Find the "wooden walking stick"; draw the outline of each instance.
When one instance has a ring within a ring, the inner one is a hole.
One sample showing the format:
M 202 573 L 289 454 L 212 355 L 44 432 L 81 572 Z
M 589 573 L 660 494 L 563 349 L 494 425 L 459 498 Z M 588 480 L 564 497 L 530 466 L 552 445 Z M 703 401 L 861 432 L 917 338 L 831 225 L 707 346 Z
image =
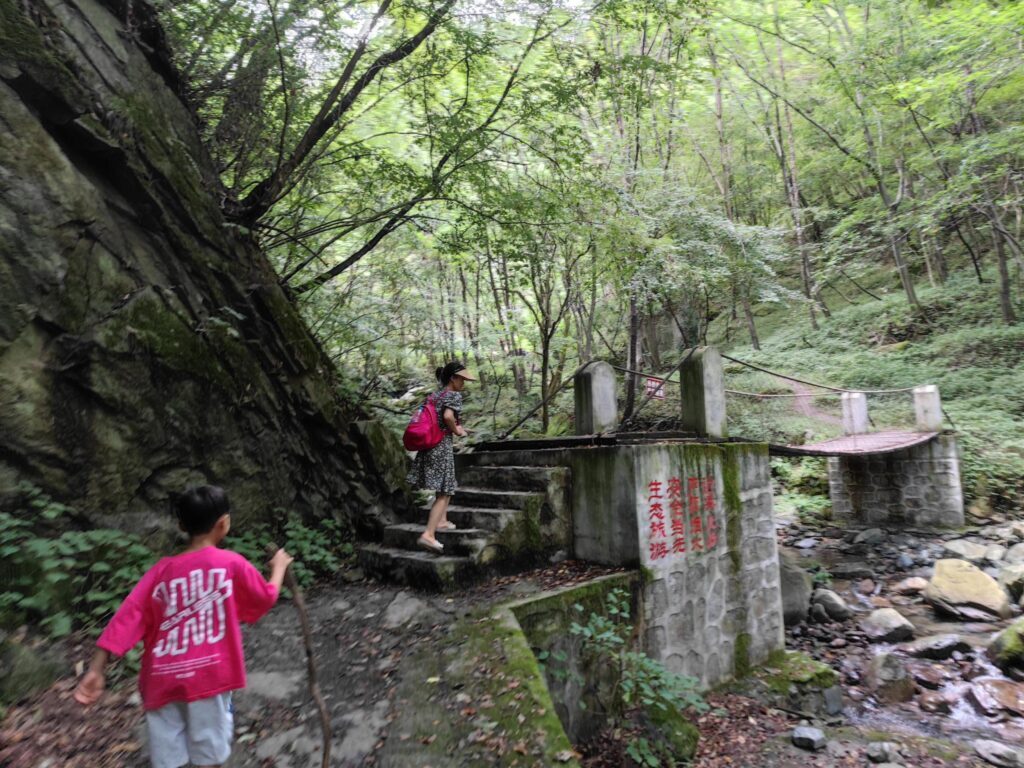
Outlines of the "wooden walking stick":
M 299 616 L 306 655 L 309 690 L 318 708 L 323 736 L 323 747 L 322 768 L 329 768 L 331 743 L 331 729 L 330 720 L 325 701 L 320 690 L 314 656 L 312 636 L 308 614 L 301 590 L 289 566 L 285 573 L 284 584 L 291 592 L 294 603 Z M 268 557 L 272 557 L 279 550 L 276 545 L 270 544 L 267 549 Z

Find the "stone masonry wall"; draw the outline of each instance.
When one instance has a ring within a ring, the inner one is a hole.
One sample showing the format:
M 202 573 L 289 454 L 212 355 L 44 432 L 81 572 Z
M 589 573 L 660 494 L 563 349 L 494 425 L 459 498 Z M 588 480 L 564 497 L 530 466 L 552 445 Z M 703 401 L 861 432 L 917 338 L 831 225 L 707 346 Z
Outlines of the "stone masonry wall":
M 958 444 L 954 435 L 944 433 L 931 442 L 901 451 L 865 457 L 833 457 L 828 460 L 829 485 L 834 515 L 837 519 L 860 523 L 936 527 L 958 527 L 964 524 L 963 500 L 960 481 Z
M 460 465 L 569 466 L 572 472 L 573 556 L 608 565 L 641 566 L 644 572 L 642 620 L 644 649 L 674 672 L 697 678 L 707 687 L 744 673 L 784 645 L 779 571 L 767 445 L 694 441 L 538 450 L 481 452 L 459 457 Z M 655 494 L 650 483 L 660 483 Z M 676 543 L 681 531 L 685 541 Z
M 644 591 L 645 644 L 647 652 L 674 672 L 698 678 L 705 687 L 744 674 L 784 644 L 778 561 L 772 509 L 772 493 L 765 445 L 696 443 L 631 446 L 636 467 L 636 520 L 640 533 L 640 560 L 648 578 Z

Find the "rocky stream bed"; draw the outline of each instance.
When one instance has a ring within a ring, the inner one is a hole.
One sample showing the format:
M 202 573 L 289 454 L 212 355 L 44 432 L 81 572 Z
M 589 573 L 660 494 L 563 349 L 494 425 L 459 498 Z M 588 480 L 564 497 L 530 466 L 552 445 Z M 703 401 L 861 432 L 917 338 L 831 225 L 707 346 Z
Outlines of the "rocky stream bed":
M 997 766 L 1024 766 L 1024 659 L 1020 645 L 1024 619 L 1020 619 L 1024 571 L 1024 524 L 1018 522 L 969 528 L 952 537 L 917 531 L 847 530 L 834 527 L 809 527 L 792 520 L 779 520 L 787 609 L 787 647 L 803 651 L 836 670 L 843 696 L 842 724 L 896 743 L 917 739 L 941 739 L 957 752 Z M 883 762 L 914 765 L 882 750 Z

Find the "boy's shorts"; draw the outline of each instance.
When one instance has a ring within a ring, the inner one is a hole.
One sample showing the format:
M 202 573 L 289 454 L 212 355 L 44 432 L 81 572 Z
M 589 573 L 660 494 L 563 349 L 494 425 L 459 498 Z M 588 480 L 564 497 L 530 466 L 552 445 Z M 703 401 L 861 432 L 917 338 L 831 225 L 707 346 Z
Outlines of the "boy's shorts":
M 220 765 L 230 757 L 233 735 L 233 709 L 230 691 L 189 703 L 181 702 L 172 702 L 158 709 L 146 712 L 151 760 L 153 768 L 179 768 L 190 763 L 201 766 Z

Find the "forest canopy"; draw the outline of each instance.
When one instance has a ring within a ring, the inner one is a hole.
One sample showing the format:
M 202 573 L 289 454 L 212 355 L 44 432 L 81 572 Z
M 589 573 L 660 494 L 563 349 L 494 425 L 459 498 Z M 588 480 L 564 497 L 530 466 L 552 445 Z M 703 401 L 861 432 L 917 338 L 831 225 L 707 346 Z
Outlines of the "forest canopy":
M 398 394 L 445 358 L 462 357 L 534 403 L 585 360 L 604 356 L 628 367 L 659 371 L 674 363 L 674 349 L 704 340 L 714 323 L 760 347 L 756 307 L 779 302 L 800 305 L 812 329 L 836 306 L 891 289 L 900 291 L 911 310 L 926 316 L 918 286 L 937 286 L 965 268 L 997 298 L 1001 323 L 1016 323 L 1014 270 L 1021 267 L 1021 185 L 1024 5 L 1013 2 L 862 0 L 858 2 L 674 2 L 670 0 L 547 0 L 543 2 L 427 0 L 331 3 L 187 0 L 160 7 L 222 185 L 226 218 L 259 241 L 330 355 L 362 388 Z

